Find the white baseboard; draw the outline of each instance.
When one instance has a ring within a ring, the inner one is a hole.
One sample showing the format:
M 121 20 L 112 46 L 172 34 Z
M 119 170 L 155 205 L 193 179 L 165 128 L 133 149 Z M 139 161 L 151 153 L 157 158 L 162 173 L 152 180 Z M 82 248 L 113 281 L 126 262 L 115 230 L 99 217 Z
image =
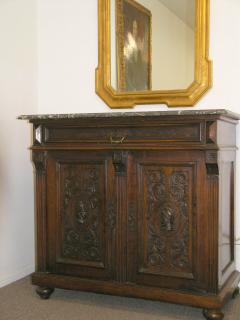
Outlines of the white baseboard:
M 5 286 L 9 284 L 25 277 L 29 275 L 33 272 L 34 272 L 35 267 L 32 265 L 28 266 L 26 266 L 19 270 L 15 273 L 10 274 L 6 274 L 5 276 L 0 278 L 0 288 Z

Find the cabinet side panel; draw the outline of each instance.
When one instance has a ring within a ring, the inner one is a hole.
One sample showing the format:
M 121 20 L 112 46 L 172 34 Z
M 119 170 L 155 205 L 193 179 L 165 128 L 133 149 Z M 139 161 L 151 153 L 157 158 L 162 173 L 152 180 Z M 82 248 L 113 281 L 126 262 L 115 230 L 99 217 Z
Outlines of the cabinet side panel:
M 218 292 L 218 279 L 217 272 L 219 263 L 218 258 L 218 241 L 219 209 L 219 205 L 218 201 L 219 197 L 219 172 L 217 164 L 207 164 L 206 168 L 207 170 L 207 191 L 206 195 L 208 212 L 209 224 L 209 253 L 210 257 L 209 262 L 209 286 L 211 292 Z
M 219 235 L 219 257 L 220 255 L 219 264 L 219 284 L 221 287 L 235 269 L 234 239 L 234 170 L 235 166 L 233 152 L 222 152 L 222 160 L 220 163 L 220 194 L 219 198 L 220 212 L 220 217 L 219 226 L 220 230 Z

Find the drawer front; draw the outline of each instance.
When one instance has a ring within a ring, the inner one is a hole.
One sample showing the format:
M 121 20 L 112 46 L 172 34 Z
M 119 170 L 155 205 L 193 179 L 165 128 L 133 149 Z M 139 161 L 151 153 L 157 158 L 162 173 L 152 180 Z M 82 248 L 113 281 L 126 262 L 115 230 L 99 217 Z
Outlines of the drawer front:
M 188 123 L 160 124 L 152 126 L 145 126 L 123 127 L 125 126 L 103 127 L 98 126 L 92 127 L 59 126 L 45 126 L 42 128 L 35 128 L 35 137 L 39 135 L 39 131 L 41 131 L 41 142 L 45 144 L 62 144 L 66 143 L 81 144 L 109 144 L 114 145 L 118 144 L 127 145 L 142 143 L 166 142 L 167 143 L 171 142 L 178 143 L 186 142 L 187 143 L 201 143 L 203 139 L 203 124 L 199 122 L 195 123 Z

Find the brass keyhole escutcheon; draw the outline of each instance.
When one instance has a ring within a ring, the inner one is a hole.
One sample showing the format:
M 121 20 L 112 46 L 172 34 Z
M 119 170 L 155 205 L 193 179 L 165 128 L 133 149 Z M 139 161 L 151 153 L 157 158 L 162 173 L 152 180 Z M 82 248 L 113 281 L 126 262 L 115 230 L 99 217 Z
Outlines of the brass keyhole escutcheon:
M 110 143 L 113 144 L 122 144 L 126 138 L 125 136 L 123 137 L 113 137 L 111 134 L 110 139 Z

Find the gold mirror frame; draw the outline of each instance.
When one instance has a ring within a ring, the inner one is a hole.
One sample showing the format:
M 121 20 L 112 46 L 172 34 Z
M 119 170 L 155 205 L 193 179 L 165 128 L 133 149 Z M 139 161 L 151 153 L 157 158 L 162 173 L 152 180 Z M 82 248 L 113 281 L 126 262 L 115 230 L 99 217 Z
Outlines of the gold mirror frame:
M 195 12 L 196 16 L 195 27 L 195 70 L 194 81 L 187 89 L 179 90 L 162 90 L 132 93 L 117 92 L 111 85 L 111 54 L 110 50 L 111 46 L 110 39 L 111 35 L 110 16 L 110 0 L 98 0 L 98 45 L 99 55 L 98 66 L 96 70 L 96 92 L 110 108 L 131 108 L 139 104 L 165 104 L 171 107 L 188 106 L 192 106 L 212 87 L 212 64 L 208 57 L 209 51 L 209 24 L 210 0 L 196 0 L 196 5 Z

